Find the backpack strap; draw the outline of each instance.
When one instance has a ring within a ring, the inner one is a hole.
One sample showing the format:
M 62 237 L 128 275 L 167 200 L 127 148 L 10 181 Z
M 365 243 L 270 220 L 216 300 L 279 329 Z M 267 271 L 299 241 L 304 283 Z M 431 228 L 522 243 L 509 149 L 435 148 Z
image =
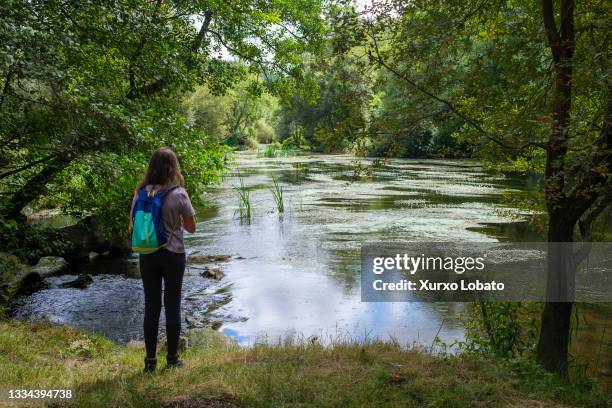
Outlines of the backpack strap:
M 166 195 L 179 187 L 178 185 L 171 185 L 170 187 L 157 191 L 152 189 L 148 194 L 157 196 L 161 199 L 163 199 Z
M 130 208 L 130 230 L 132 225 L 133 212 L 136 204 L 138 200 L 147 196 L 146 190 L 146 186 L 142 187 L 136 191 L 135 196 L 133 199 L 133 204 Z
M 165 196 L 179 187 L 178 185 L 173 185 L 156 193 L 160 198 L 160 200 L 164 200 Z M 172 230 L 171 230 L 169 235 L 170 237 L 174 236 L 178 238 L 175 234 L 175 233 L 180 222 L 180 214 L 176 221 Z M 169 240 L 168 239 L 166 243 L 164 246 L 168 245 Z

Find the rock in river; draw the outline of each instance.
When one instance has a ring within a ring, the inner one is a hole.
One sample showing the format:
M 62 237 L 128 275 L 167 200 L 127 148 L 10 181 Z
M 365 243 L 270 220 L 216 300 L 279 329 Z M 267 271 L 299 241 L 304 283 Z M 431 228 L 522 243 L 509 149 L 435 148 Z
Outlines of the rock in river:
M 230 255 L 213 255 L 207 254 L 200 252 L 194 252 L 189 255 L 187 259 L 187 263 L 201 263 L 220 262 L 224 262 L 230 259 Z
M 217 280 L 223 279 L 222 278 L 226 275 L 218 268 L 217 268 L 205 266 L 202 270 L 201 274 L 200 275 L 207 278 L 211 278 Z
M 29 266 L 21 263 L 18 257 L 5 253 L 0 253 L 0 297 L 6 301 L 10 300 L 13 296 L 22 291 L 41 283 L 46 277 L 62 272 L 68 268 L 68 264 L 64 258 L 48 256 L 40 259 L 37 265 L 33 266 Z
M 47 257 L 42 257 L 36 265 L 30 268 L 30 271 L 38 274 L 41 278 L 45 278 L 52 275 L 57 274 L 63 271 L 68 268 L 68 263 L 65 259 L 60 257 L 46 256 Z
M 77 278 L 71 281 L 61 284 L 62 289 L 63 288 L 76 288 L 83 289 L 87 287 L 93 282 L 93 278 L 89 275 L 79 275 Z

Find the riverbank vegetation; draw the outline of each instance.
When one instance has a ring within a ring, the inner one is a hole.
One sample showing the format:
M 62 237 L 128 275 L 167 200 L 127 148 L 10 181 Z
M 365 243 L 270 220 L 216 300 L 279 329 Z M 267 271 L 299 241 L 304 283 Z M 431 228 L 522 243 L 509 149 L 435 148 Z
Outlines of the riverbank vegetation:
M 190 345 L 185 353 L 186 367 L 179 370 L 160 369 L 154 375 L 142 374 L 142 344 L 118 346 L 103 338 L 43 322 L 32 325 L 24 323 L 0 321 L 0 388 L 23 388 L 23 384 L 36 384 L 37 388 L 74 390 L 74 406 L 140 407 L 163 406 L 182 407 L 203 406 L 238 407 L 301 406 L 345 407 L 372 406 L 404 407 L 408 406 L 457 407 L 475 406 L 500 407 L 542 407 L 575 406 L 604 407 L 610 402 L 604 394 L 583 384 L 571 384 L 527 362 L 508 362 L 484 359 L 476 355 L 444 356 L 435 357 L 421 350 L 400 348 L 398 344 L 373 341 L 362 345 L 340 341 L 326 348 L 313 339 L 244 348 L 238 347 L 220 333 L 207 330 L 196 330 L 190 334 Z
M 255 5 L 252 1 L 199 3 L 119 1 L 104 5 L 89 3 L 76 5 L 55 1 L 41 3 L 16 0 L 3 5 L 0 39 L 4 45 L 0 53 L 0 249 L 21 255 L 25 247 L 36 255 L 27 261 L 35 263 L 37 257 L 52 254 L 70 257 L 70 249 L 61 246 L 68 238 L 53 231 L 36 229 L 26 222 L 25 212 L 51 208 L 75 215 L 79 219 L 95 214 L 97 227 L 105 236 L 121 243 L 126 233 L 130 194 L 142 173 L 150 152 L 158 146 L 170 146 L 178 154 L 187 189 L 197 204 L 204 187 L 218 182 L 232 161 L 229 146 L 244 144 L 254 136 L 263 141 L 271 141 L 271 128 L 262 113 L 263 74 L 267 88 L 289 93 L 302 77 L 299 56 L 317 50 L 321 31 L 319 15 L 322 5 L 317 1 L 271 1 Z M 279 26 L 291 27 L 290 32 L 278 30 Z

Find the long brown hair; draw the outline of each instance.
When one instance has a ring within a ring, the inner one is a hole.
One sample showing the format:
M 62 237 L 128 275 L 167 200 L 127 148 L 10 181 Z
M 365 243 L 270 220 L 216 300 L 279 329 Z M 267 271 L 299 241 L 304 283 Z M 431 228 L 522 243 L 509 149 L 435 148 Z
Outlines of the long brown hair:
M 147 185 L 160 185 L 166 187 L 175 184 L 184 187 L 184 179 L 181 173 L 178 159 L 175 153 L 169 148 L 163 147 L 154 151 L 151 156 L 147 170 L 143 178 L 137 186 L 136 191 Z

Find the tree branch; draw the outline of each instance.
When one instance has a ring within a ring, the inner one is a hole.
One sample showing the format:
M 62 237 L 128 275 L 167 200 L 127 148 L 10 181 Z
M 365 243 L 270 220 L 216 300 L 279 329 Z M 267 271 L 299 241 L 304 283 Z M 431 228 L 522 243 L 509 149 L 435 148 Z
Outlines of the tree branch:
M 202 25 L 191 48 L 193 52 L 198 52 L 204 40 L 209 29 L 210 24 L 212 20 L 212 10 L 207 10 L 204 14 L 204 20 Z
M 562 58 L 566 59 L 570 59 L 573 57 L 574 49 L 574 19 L 573 17 L 575 4 L 575 0 L 561 0 L 560 9 L 560 37 L 561 37 L 563 53 Z
M 277 63 L 272 61 L 265 61 L 248 56 L 236 49 L 232 47 L 224 41 L 220 33 L 213 30 L 207 30 L 212 34 L 213 34 L 219 43 L 224 46 L 227 50 L 241 58 L 245 59 L 244 60 L 252 62 L 258 65 L 263 71 L 263 67 L 267 64 L 275 67 L 286 74 L 291 76 L 291 72 Z
M 8 219 L 18 219 L 22 218 L 21 213 L 22 209 L 34 199 L 46 193 L 48 183 L 67 165 L 76 158 L 76 155 L 65 152 L 54 156 L 41 171 L 30 179 L 16 192 L 12 196 L 5 209 L 4 207 L 1 215 Z
M 159 92 L 163 90 L 167 83 L 167 80 L 163 78 L 159 78 L 150 83 L 137 88 L 130 89 L 127 98 L 133 100 L 141 96 L 148 96 Z M 210 32 L 209 28 L 212 18 L 212 11 L 207 10 L 204 15 L 204 21 L 191 46 L 191 50 L 194 54 L 199 51 L 205 39 L 207 32 Z
M 608 205 L 612 199 L 611 185 L 612 163 L 612 94 L 610 92 L 604 117 L 604 121 L 601 133 L 594 143 L 593 153 L 589 161 L 588 173 L 582 179 L 578 185 L 566 194 L 574 211 L 580 211 L 578 214 L 588 210 L 595 202 L 600 201 L 602 194 L 609 200 L 602 205 Z M 605 187 L 603 192 L 596 187 Z
M 576 268 L 590 253 L 592 246 L 592 224 L 603 211 L 609 206 L 612 199 L 612 188 L 607 194 L 599 197 L 599 198 L 583 216 L 579 219 L 578 224 L 583 243 L 577 251 L 572 256 L 573 267 Z
M 506 149 L 521 151 L 528 147 L 534 147 L 545 148 L 544 144 L 536 142 L 528 142 L 520 146 L 511 146 L 490 135 L 477 121 L 459 111 L 453 103 L 434 94 L 421 85 L 388 64 L 381 55 L 376 37 L 374 33 L 368 33 L 373 42 L 376 54 L 375 59 L 379 64 L 397 77 L 403 80 L 422 93 L 434 100 L 446 106 L 450 111 L 463 120 L 469 125 L 491 141 Z
M 26 170 L 40 164 L 52 159 L 57 155 L 53 154 L 27 164 L 5 172 L 1 174 L 0 175 L 0 179 L 4 179 L 5 178 Z

